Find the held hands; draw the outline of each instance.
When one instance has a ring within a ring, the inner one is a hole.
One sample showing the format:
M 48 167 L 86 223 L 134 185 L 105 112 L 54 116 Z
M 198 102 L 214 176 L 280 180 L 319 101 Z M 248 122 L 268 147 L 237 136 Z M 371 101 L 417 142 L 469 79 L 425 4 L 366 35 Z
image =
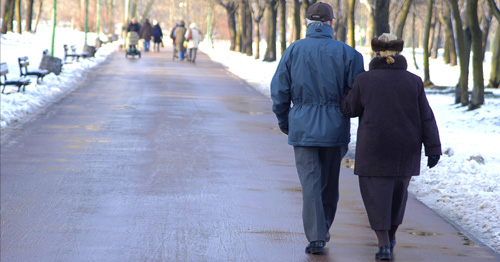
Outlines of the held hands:
M 432 156 L 428 156 L 428 162 L 427 166 L 430 168 L 433 168 L 438 162 L 440 158 L 440 156 L 438 155 L 430 155 Z

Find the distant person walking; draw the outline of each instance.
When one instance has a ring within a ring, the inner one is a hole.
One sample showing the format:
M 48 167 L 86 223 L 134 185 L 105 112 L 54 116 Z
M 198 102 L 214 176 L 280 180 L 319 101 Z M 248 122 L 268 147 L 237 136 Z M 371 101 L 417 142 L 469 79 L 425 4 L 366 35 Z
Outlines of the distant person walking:
M 441 145 L 437 126 L 433 112 L 428 103 L 421 78 L 407 71 L 407 60 L 398 53 L 403 50 L 404 42 L 391 34 L 383 34 L 377 39 L 371 41 L 372 48 L 376 53 L 376 57 L 370 62 L 369 71 L 361 74 L 356 78 L 352 88 L 341 100 L 341 110 L 348 117 L 359 117 L 359 124 L 357 135 L 354 173 L 359 176 L 360 190 L 371 228 L 375 231 L 378 241 L 379 251 L 375 254 L 376 259 L 385 260 L 391 260 L 391 254 L 396 244 L 396 232 L 403 219 L 408 195 L 407 189 L 412 176 L 419 176 L 420 170 L 422 143 L 425 147 L 425 154 L 428 158 L 428 167 L 432 168 L 438 163 L 441 153 Z
M 154 51 L 159 52 L 160 52 L 160 47 L 162 43 L 163 33 L 158 21 L 155 20 L 153 23 L 154 23 L 153 31 L 154 45 Z
M 302 188 L 303 205 L 302 212 L 304 229 L 308 242 L 305 253 L 323 254 L 325 244 L 330 238 L 329 230 L 335 217 L 339 195 L 339 176 L 341 160 L 346 153 L 350 137 L 350 121 L 340 113 L 340 100 L 344 90 L 351 87 L 355 77 L 363 71 L 363 56 L 353 48 L 344 43 L 333 39 L 333 11 L 330 5 L 318 1 L 309 7 L 306 13 L 307 32 L 306 38 L 294 42 L 284 52 L 271 82 L 271 96 L 273 103 L 273 111 L 277 117 L 279 127 L 283 133 L 288 134 L 288 143 L 294 147 L 296 168 Z
M 138 42 L 140 38 L 140 37 L 139 33 L 141 29 L 141 25 L 137 22 L 136 18 L 132 18 L 127 28 L 127 39 L 126 39 L 129 50 L 136 50 Z
M 133 18 L 129 24 L 127 28 L 127 32 L 134 32 L 139 33 L 141 29 L 141 25 L 137 22 L 136 18 Z
M 151 38 L 152 38 L 154 33 L 153 28 L 150 23 L 148 19 L 145 19 L 145 21 L 142 27 L 141 26 L 140 35 L 141 37 L 144 41 L 144 51 L 147 52 L 149 51 Z
M 185 35 L 186 40 L 188 41 L 187 48 L 188 53 L 187 51 L 188 57 L 187 55 L 187 60 L 194 63 L 196 59 L 198 47 L 200 42 L 202 38 L 202 35 L 196 23 L 191 23 Z
M 178 57 L 176 49 L 175 38 L 175 34 L 176 30 L 178 27 L 178 23 L 176 23 L 174 27 L 172 29 L 170 35 L 171 40 L 172 38 L 173 51 L 173 55 L 172 60 L 173 60 Z
M 184 45 L 186 29 L 185 27 L 185 23 L 184 21 L 180 21 L 178 26 L 175 31 L 174 38 L 175 36 L 175 44 L 176 52 L 178 52 L 179 59 L 182 61 L 185 59 L 184 54 L 185 56 L 185 51 L 186 49 Z

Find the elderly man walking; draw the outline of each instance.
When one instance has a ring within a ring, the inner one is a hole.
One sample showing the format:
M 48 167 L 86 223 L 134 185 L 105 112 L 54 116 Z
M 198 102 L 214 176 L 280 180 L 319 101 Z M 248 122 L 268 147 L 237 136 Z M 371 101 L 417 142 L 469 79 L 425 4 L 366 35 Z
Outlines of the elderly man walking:
M 355 77 L 360 73 L 364 72 L 362 55 L 354 49 L 344 43 L 334 40 L 332 26 L 334 17 L 332 7 L 325 3 L 319 2 L 310 6 L 306 13 L 307 30 L 306 38 L 292 43 L 284 52 L 271 83 L 271 96 L 273 103 L 273 111 L 277 117 L 280 130 L 288 136 L 288 143 L 294 147 L 296 167 L 302 188 L 303 200 L 303 223 L 306 237 L 309 243 L 305 249 L 305 253 L 322 254 L 326 243 L 330 238 L 329 230 L 334 220 L 339 196 L 338 185 L 341 160 L 347 152 L 347 146 L 350 140 L 350 121 L 340 111 L 339 102 L 346 88 L 351 88 Z

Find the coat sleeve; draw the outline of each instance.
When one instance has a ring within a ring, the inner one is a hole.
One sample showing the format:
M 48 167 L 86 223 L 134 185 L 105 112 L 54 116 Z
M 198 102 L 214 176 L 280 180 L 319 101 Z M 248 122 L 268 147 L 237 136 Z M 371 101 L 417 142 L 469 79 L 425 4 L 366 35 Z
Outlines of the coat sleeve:
M 441 146 L 437 124 L 432 110 L 428 102 L 422 82 L 420 80 L 419 86 L 420 90 L 419 98 L 418 102 L 419 102 L 420 115 L 422 126 L 422 138 L 425 149 L 425 156 L 436 155 L 442 155 Z
M 349 59 L 349 64 L 347 65 L 348 69 L 346 77 L 346 82 L 345 84 L 347 88 L 352 88 L 355 79 L 360 73 L 365 72 L 364 67 L 364 63 L 363 56 L 358 52 L 356 50 L 352 49 L 353 54 L 351 55 L 352 59 L 350 61 Z
M 351 90 L 347 89 L 341 100 L 340 105 L 341 112 L 347 117 L 358 117 L 362 116 L 364 109 L 361 99 L 361 90 L 359 82 L 360 82 L 358 78 L 356 78 L 353 83 L 353 86 Z
M 282 57 L 279 63 L 276 71 L 272 79 L 270 88 L 273 105 L 272 109 L 276 116 L 278 120 L 279 127 L 282 129 L 288 129 L 288 114 L 290 110 L 291 102 L 291 81 L 289 61 L 289 48 L 285 52 Z

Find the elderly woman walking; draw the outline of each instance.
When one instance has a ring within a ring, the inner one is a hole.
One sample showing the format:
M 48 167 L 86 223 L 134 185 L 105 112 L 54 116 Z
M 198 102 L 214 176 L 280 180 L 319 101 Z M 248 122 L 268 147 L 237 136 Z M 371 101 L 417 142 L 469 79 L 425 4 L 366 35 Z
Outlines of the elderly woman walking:
M 370 62 L 369 71 L 359 74 L 355 80 L 352 89 L 341 99 L 341 111 L 348 117 L 359 117 L 355 157 L 356 162 L 354 173 L 359 176 L 359 184 L 362 197 L 367 213 L 370 225 L 377 237 L 379 249 L 375 256 L 378 260 L 391 260 L 391 254 L 396 244 L 396 232 L 403 219 L 408 195 L 407 189 L 412 176 L 419 176 L 420 170 L 422 143 L 425 148 L 425 154 L 428 158 L 428 168 L 435 167 L 442 153 L 437 125 L 433 112 L 428 103 L 421 78 L 407 71 L 407 63 L 405 58 L 399 54 L 403 48 L 404 42 L 391 34 L 383 34 L 377 39 L 372 39 L 372 48 L 376 53 L 376 57 Z

